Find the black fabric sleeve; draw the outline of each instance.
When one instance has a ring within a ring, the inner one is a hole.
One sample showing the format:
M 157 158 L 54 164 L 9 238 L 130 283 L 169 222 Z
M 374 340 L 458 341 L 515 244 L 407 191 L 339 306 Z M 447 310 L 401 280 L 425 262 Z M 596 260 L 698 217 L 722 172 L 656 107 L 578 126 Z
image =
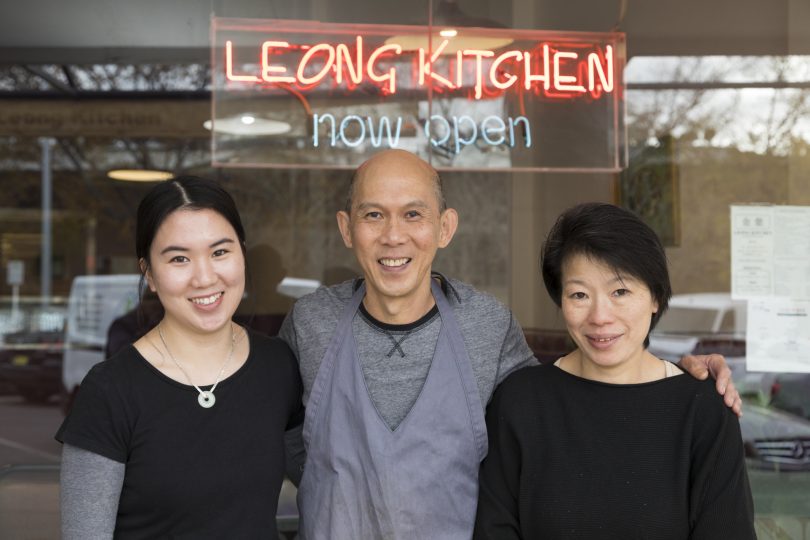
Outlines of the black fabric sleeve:
M 298 363 L 292 349 L 287 342 L 279 339 L 285 354 L 286 364 L 291 382 L 288 405 L 290 411 L 284 436 L 285 454 L 285 473 L 295 486 L 298 486 L 302 477 L 304 465 L 306 460 L 306 453 L 302 435 L 305 412 L 302 399 L 303 387 Z
M 126 407 L 116 389 L 116 385 L 108 377 L 103 362 L 94 366 L 82 382 L 75 401 L 67 417 L 55 436 L 58 441 L 86 450 L 121 463 L 126 463 L 130 439 L 127 424 Z
M 515 402 L 514 396 L 509 397 L 505 385 L 501 385 L 495 393 L 487 411 L 486 419 L 488 434 L 488 454 L 482 463 L 479 478 L 479 497 L 474 536 L 475 540 L 508 540 L 521 538 L 519 516 L 519 494 L 521 463 L 522 458 L 519 441 L 513 428 L 511 413 L 506 405 L 506 401 Z
M 691 540 L 711 540 L 719 538 L 733 538 L 737 540 L 756 539 L 753 502 L 745 465 L 743 444 L 738 420 L 735 414 L 725 406 L 720 395 L 715 395 L 712 384 L 701 397 L 702 403 L 695 409 L 699 416 L 694 419 L 696 431 L 693 448 L 692 492 L 690 496 L 690 510 Z
M 290 430 L 302 424 L 304 419 L 304 408 L 302 400 L 303 386 L 298 363 L 296 356 L 291 347 L 284 339 L 274 338 L 275 348 L 273 353 L 283 364 L 283 375 L 289 382 L 287 397 L 288 418 L 285 430 Z
M 285 473 L 297 488 L 302 478 L 304 467 L 306 460 L 306 451 L 302 436 L 303 426 L 300 425 L 285 432 L 284 438 L 285 450 Z

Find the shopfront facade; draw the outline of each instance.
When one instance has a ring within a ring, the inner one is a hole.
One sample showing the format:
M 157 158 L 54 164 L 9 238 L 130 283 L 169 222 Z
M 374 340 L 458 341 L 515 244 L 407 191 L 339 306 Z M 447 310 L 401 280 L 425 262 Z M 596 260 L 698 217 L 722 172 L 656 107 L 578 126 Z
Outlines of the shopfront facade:
M 7 11 L 0 24 L 0 307 L 0 466 L 59 466 L 59 444 L 46 440 L 56 431 L 72 389 L 65 386 L 65 361 L 71 349 L 104 349 L 108 319 L 136 306 L 138 268 L 134 253 L 135 209 L 153 183 L 110 179 L 111 169 L 149 169 L 215 178 L 235 197 L 246 228 L 252 288 L 239 316 L 272 315 L 271 332 L 298 296 L 311 289 L 353 278 L 360 270 L 336 229 L 335 213 L 343 207 L 352 165 L 330 150 L 328 137 L 313 145 L 312 114 L 285 135 L 264 135 L 234 140 L 205 128 L 213 113 L 241 103 L 231 94 L 217 102 L 219 66 L 226 52 L 211 31 L 213 20 L 278 20 L 353 25 L 429 26 L 441 7 L 439 0 L 401 3 L 354 0 L 293 2 L 230 0 L 183 2 L 100 2 L 62 3 L 39 0 Z M 518 141 L 517 158 L 494 167 L 487 159 L 502 159 L 479 141 L 473 161 L 459 161 L 437 154 L 431 158 L 441 169 L 447 201 L 460 215 L 459 230 L 450 246 L 440 251 L 434 269 L 490 293 L 514 311 L 538 357 L 553 358 L 569 346 L 560 314 L 543 288 L 538 260 L 541 243 L 559 213 L 579 202 L 606 201 L 637 211 L 655 229 L 666 245 L 674 293 L 701 302 L 700 293 L 718 293 L 704 308 L 731 312 L 717 328 L 696 317 L 671 322 L 673 331 L 695 337 L 693 352 L 719 352 L 744 367 L 745 325 L 733 319 L 731 205 L 810 206 L 810 5 L 801 0 L 683 2 L 470 0 L 446 3 L 462 10 L 468 25 L 519 31 L 622 35 L 622 57 L 616 73 L 621 121 L 609 126 L 615 149 L 582 134 L 580 147 L 560 137 Z M 779 404 L 779 391 L 810 395 L 810 375 L 776 373 L 746 379 L 743 435 L 752 452 L 748 459 L 760 538 L 810 538 L 810 403 Z M 785 430 L 769 437 L 790 444 L 791 467 L 764 460 L 754 447 L 766 424 L 777 424 L 776 414 Z M 74 304 L 89 283 L 108 283 L 103 276 L 130 276 L 92 289 L 97 297 L 116 297 L 114 311 L 89 315 Z M 337 120 L 361 113 L 362 98 L 329 95 L 329 108 L 315 109 L 315 134 L 327 111 Z M 268 97 L 269 109 L 300 112 L 303 102 L 293 93 Z M 607 123 L 567 104 L 585 127 Z M 52 516 L 55 500 L 41 492 L 42 515 Z M 65 330 L 78 321 L 87 324 L 84 341 Z M 615 161 L 593 164 L 592 144 Z M 7 515 L 0 476 L 0 536 Z M 545 167 L 537 156 L 559 157 L 563 166 Z M 536 129 L 555 130 L 565 121 L 562 115 Z M 347 130 L 342 144 L 358 141 L 357 125 Z M 447 104 L 445 118 L 461 114 Z M 402 110 L 419 105 L 402 98 Z

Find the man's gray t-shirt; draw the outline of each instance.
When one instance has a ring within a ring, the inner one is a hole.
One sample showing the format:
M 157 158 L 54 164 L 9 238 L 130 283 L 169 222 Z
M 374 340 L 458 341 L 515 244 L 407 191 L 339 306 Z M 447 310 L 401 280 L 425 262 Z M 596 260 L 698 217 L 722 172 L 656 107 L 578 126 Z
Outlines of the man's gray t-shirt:
M 441 319 L 435 307 L 430 313 L 410 325 L 386 325 L 359 311 L 353 319 L 352 326 L 365 379 L 373 403 L 387 424 L 394 429 L 412 408 L 426 380 L 441 325 Z M 454 309 L 479 390 L 482 406 L 486 405 L 498 383 L 514 370 L 532 364 L 535 360 L 519 325 L 511 312 L 492 296 L 478 291 L 465 283 L 433 274 L 440 279 L 450 306 Z M 358 284 L 354 280 L 330 287 L 324 287 L 298 300 L 284 322 L 279 335 L 289 344 L 298 358 L 304 389 L 303 401 L 306 405 L 322 359 L 335 331 L 339 318 Z
M 438 341 L 441 319 L 436 306 L 420 319 L 410 324 L 390 325 L 374 319 L 361 304 L 358 313 L 352 320 L 352 328 L 364 377 L 371 399 L 380 415 L 393 431 L 409 412 L 416 400 L 415 389 L 420 389 L 427 378 Z

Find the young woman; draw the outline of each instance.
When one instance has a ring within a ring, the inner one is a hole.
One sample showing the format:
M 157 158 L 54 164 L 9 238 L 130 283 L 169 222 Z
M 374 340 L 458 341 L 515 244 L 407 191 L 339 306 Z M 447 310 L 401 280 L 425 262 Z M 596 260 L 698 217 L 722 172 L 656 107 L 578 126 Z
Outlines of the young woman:
M 156 185 L 141 202 L 137 215 L 136 252 L 144 278 L 166 312 L 155 329 L 92 369 L 83 382 L 74 406 L 56 436 L 64 443 L 62 466 L 62 526 L 64 539 L 113 538 L 276 538 L 275 512 L 283 476 L 283 437 L 286 429 L 302 422 L 300 378 L 294 356 L 283 341 L 254 333 L 231 322 L 245 288 L 245 235 L 234 201 L 217 183 L 196 177 L 181 177 Z
M 608 204 L 584 204 L 562 214 L 551 231 L 543 248 L 542 271 L 547 291 L 558 306 L 577 348 L 552 365 L 527 368 L 514 373 L 498 387 L 487 413 L 490 452 L 482 464 L 475 538 L 504 540 L 522 538 L 581 539 L 608 538 L 682 539 L 755 538 L 752 505 L 738 420 L 714 389 L 713 383 L 682 375 L 677 367 L 648 353 L 648 335 L 666 308 L 671 292 L 665 252 L 654 232 L 632 213 Z

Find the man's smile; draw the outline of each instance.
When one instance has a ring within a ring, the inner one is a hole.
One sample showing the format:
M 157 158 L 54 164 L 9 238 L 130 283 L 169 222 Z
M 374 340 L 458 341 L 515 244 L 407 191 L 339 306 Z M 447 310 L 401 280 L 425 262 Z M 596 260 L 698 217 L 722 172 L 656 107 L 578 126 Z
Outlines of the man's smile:
M 413 259 L 405 257 L 403 258 L 386 258 L 378 259 L 378 262 L 384 266 L 389 267 L 399 267 L 403 266 L 408 263 Z

